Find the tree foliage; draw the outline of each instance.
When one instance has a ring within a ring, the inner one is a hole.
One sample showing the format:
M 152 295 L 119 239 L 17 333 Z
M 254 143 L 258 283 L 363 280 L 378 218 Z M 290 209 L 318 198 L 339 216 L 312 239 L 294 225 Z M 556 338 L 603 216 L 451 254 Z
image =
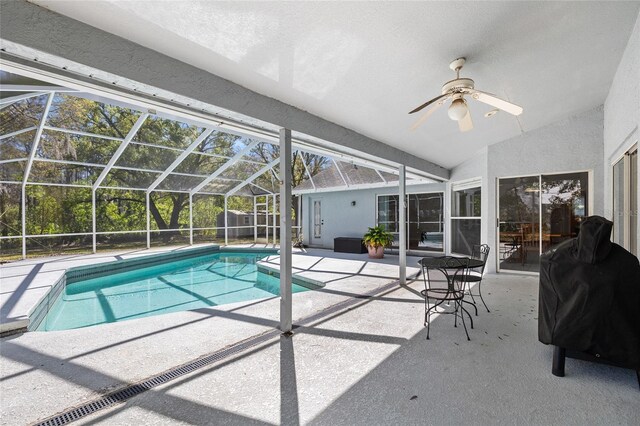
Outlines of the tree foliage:
M 26 185 L 27 234 L 32 235 L 92 233 L 92 194 L 91 187 L 141 116 L 141 112 L 118 105 L 112 105 L 77 96 L 57 93 L 53 100 L 29 175 L 29 182 L 50 184 L 55 186 Z M 101 233 L 146 230 L 146 188 L 205 130 L 197 126 L 154 115 L 149 115 L 95 193 L 97 231 Z M 151 230 L 179 230 L 189 227 L 189 191 L 218 168 L 245 147 L 251 141 L 235 135 L 213 131 L 149 196 Z M 0 233 L 4 236 L 21 236 L 21 186 L 25 168 L 49 95 L 42 95 L 16 102 L 0 110 L 0 134 L 4 135 L 29 128 L 35 129 L 0 140 L 0 160 L 12 160 L 0 166 L 0 197 Z M 266 164 L 280 156 L 279 146 L 260 142 L 243 159 L 226 177 L 245 179 L 263 166 L 254 163 Z M 196 193 L 193 199 L 194 228 L 216 227 L 216 216 L 223 210 L 224 197 Z M 331 159 L 295 150 L 292 165 L 293 187 L 301 183 L 324 168 Z M 277 166 L 254 180 L 255 184 L 242 189 L 235 195 L 263 194 L 262 187 L 268 191 L 278 192 Z M 229 210 L 253 211 L 252 197 L 236 196 L 229 198 Z M 171 239 L 178 232 L 162 232 L 164 240 Z M 218 179 L 231 187 L 239 183 Z M 297 203 L 294 197 L 294 216 L 298 216 Z M 119 167 L 137 168 L 141 171 L 127 170 Z

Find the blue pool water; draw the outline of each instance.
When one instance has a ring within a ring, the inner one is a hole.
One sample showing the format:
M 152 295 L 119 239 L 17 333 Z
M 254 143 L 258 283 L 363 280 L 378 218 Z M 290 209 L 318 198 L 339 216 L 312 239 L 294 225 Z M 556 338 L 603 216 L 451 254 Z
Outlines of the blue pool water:
M 258 271 L 256 261 L 269 255 L 269 253 L 243 252 L 219 252 L 212 254 L 153 265 L 134 270 L 68 284 L 53 304 L 37 329 L 41 331 L 63 330 L 121 321 L 179 311 L 189 310 L 263 298 L 279 296 L 279 278 Z M 309 289 L 293 283 L 293 292 L 305 291 Z

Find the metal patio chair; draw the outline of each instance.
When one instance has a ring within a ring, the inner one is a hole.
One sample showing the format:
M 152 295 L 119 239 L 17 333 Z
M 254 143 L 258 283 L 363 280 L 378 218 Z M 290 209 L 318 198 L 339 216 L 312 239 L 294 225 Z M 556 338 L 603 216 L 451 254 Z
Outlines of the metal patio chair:
M 486 244 L 481 245 L 474 245 L 472 249 L 472 258 L 482 260 L 482 267 L 470 269 L 469 274 L 464 278 L 466 283 L 466 292 L 471 298 L 475 306 L 475 297 L 478 296 L 489 313 L 490 311 L 486 304 L 482 295 L 481 288 L 482 281 L 487 259 L 491 248 Z M 478 292 L 477 295 L 474 295 L 471 289 L 471 283 L 477 283 L 476 287 Z M 477 309 L 476 314 L 477 316 Z

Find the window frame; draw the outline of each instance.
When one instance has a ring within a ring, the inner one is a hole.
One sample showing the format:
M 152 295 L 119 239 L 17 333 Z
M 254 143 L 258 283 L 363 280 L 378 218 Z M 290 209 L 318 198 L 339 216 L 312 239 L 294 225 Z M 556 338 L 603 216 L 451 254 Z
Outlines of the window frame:
M 483 241 L 482 230 L 484 221 L 483 217 L 482 200 L 483 193 L 482 182 L 482 178 L 474 178 L 456 182 L 451 184 L 450 196 L 451 202 L 450 210 L 451 214 L 449 218 L 449 246 L 451 249 L 451 254 L 467 256 L 471 254 L 463 253 L 454 251 L 453 242 L 453 222 L 456 220 L 480 220 L 480 233 L 479 240 L 481 245 Z M 458 192 L 476 188 L 480 190 L 480 202 L 481 204 L 479 216 L 462 216 L 454 215 L 454 212 L 457 213 L 454 208 L 455 198 L 455 193 Z
M 407 235 L 407 252 L 424 253 L 446 253 L 447 246 L 446 243 L 447 239 L 446 214 L 447 195 L 445 190 L 435 190 L 433 191 L 416 191 L 406 192 L 405 207 L 407 209 L 407 213 L 405 216 L 407 234 L 409 234 L 409 197 L 415 195 L 440 194 L 442 197 L 442 218 L 441 225 L 443 237 L 442 242 L 442 250 L 413 249 L 409 248 L 410 240 L 409 235 Z M 399 193 L 379 193 L 375 195 L 375 222 L 376 226 L 379 225 L 379 213 L 378 206 L 380 197 L 387 197 L 394 196 L 399 197 Z M 396 212 L 396 218 L 399 218 L 399 208 Z M 394 236 L 399 236 L 399 232 L 392 232 Z M 399 245 L 394 245 L 393 248 L 399 248 Z M 399 238 L 393 241 L 399 243 Z M 397 220 L 396 223 L 400 224 Z

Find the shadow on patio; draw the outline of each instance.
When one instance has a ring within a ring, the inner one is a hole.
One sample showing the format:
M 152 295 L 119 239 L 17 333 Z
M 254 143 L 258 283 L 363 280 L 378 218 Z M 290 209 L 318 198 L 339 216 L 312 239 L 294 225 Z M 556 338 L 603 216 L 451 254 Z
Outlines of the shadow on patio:
M 450 317 L 437 318 L 432 328 L 432 339 L 426 342 L 422 323 L 425 309 L 415 293 L 423 286 L 419 280 L 406 287 L 394 287 L 366 300 L 357 299 L 355 305 L 314 319 L 311 323 L 296 327 L 294 337 L 275 336 L 265 343 L 135 396 L 125 403 L 82 420 L 90 424 L 106 422 L 122 424 L 179 421 L 191 424 L 239 423 L 248 424 L 336 424 L 512 423 L 548 424 L 562 418 L 573 423 L 633 423 L 639 407 L 634 375 L 625 370 L 571 360 L 567 367 L 567 378 L 559 379 L 550 375 L 550 349 L 536 342 L 536 278 L 492 275 L 485 284 L 493 313 L 481 313 L 471 334 L 472 342 L 467 342 L 462 329 L 454 328 Z M 4 419 L 19 419 L 21 423 L 50 415 L 65 408 L 128 383 L 123 374 L 109 374 L 107 370 L 119 371 L 119 363 L 103 367 L 87 366 L 87 356 L 117 348 L 122 364 L 132 362 L 137 356 L 128 356 L 131 341 L 150 337 L 145 333 L 69 357 L 55 356 L 21 343 L 21 338 L 4 339 L 2 355 L 17 371 L 11 375 L 3 368 Z M 38 377 L 50 386 L 59 379 L 73 390 L 65 396 L 49 394 L 46 389 L 36 388 L 31 393 L 45 397 L 42 403 L 28 410 L 32 400 L 25 401 L 18 391 L 21 377 L 32 383 Z M 205 322 L 213 316 L 227 319 L 235 323 L 274 327 L 278 321 L 233 310 L 224 312 L 211 308 L 192 313 L 203 317 L 194 321 Z M 164 338 L 175 328 L 189 328 L 193 323 L 186 323 L 153 332 Z M 182 346 L 174 342 L 163 353 L 167 357 Z

